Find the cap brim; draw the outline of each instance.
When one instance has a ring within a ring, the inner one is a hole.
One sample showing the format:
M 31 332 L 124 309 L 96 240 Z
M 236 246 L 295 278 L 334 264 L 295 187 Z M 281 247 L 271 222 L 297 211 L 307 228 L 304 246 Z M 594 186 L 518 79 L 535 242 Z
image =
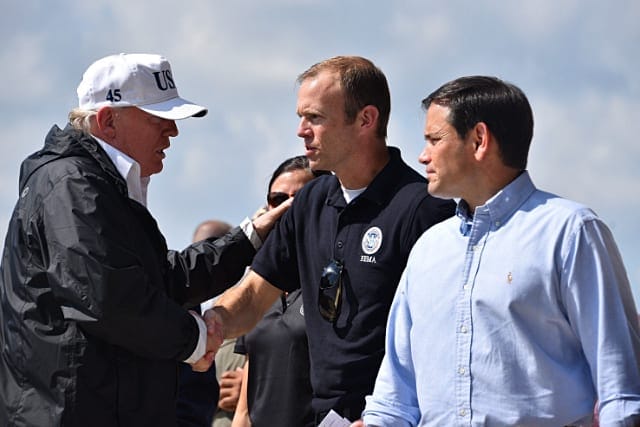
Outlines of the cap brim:
M 202 117 L 206 115 L 209 109 L 191 102 L 179 97 L 177 97 L 160 103 L 137 106 L 140 109 L 155 116 L 170 120 L 179 120 L 191 117 Z

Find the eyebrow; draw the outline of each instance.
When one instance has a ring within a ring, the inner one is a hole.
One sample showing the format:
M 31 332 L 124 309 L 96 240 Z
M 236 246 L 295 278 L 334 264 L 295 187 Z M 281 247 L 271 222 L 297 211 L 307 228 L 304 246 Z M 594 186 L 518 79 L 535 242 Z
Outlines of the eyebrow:
M 438 132 L 425 133 L 424 135 L 424 139 L 427 140 L 431 140 L 435 139 L 442 138 L 443 134 L 443 132 L 441 131 L 436 131 Z
M 297 110 L 296 112 L 300 117 L 304 115 L 315 115 L 319 116 L 322 115 L 319 110 L 313 107 L 309 106 L 306 106 L 302 108 Z

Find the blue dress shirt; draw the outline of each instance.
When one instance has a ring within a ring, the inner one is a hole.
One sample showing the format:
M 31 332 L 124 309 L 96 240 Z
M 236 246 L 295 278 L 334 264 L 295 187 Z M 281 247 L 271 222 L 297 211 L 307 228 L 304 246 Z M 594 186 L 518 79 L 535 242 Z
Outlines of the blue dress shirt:
M 537 426 L 591 425 L 595 401 L 600 398 L 600 426 L 626 425 L 622 420 L 640 412 L 640 335 L 635 305 L 621 257 L 609 229 L 591 210 L 579 204 L 536 189 L 525 171 L 485 204 L 477 208 L 471 218 L 464 200 L 459 203 L 457 215 L 427 230 L 413 248 L 396 293 L 388 321 L 386 351 L 372 396 L 368 396 L 363 419 L 368 426 Z

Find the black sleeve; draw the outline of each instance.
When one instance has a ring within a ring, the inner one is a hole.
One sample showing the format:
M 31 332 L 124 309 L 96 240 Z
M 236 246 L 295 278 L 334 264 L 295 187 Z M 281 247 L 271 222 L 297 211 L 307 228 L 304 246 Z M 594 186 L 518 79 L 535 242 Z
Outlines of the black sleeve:
M 235 344 L 234 349 L 234 353 L 245 355 L 247 354 L 247 351 L 245 343 L 245 335 L 244 335 L 237 338 Z
M 297 254 L 296 251 L 294 218 L 296 214 L 296 209 L 301 207 L 295 199 L 292 205 L 283 215 L 269 235 L 264 244 L 255 257 L 251 266 L 252 270 L 254 271 L 274 286 L 286 292 L 291 292 L 299 287 Z
M 166 293 L 166 246 L 155 245 L 156 253 L 149 254 L 140 243 L 147 235 L 140 231 L 140 223 L 132 212 L 129 199 L 117 191 L 108 179 L 79 170 L 62 178 L 41 201 L 42 224 L 32 224 L 46 255 L 45 276 L 36 280 L 45 280 L 54 297 L 52 304 L 65 320 L 77 321 L 85 333 L 148 358 L 184 360 L 192 353 L 197 343 L 199 332 L 195 319 Z
M 225 235 L 217 239 L 213 238 L 200 241 L 189 246 L 181 252 L 169 251 L 168 260 L 170 267 L 170 285 L 167 291 L 173 299 L 186 307 L 190 307 L 217 296 L 239 281 L 255 255 L 255 250 L 250 241 L 240 227 L 236 227 Z

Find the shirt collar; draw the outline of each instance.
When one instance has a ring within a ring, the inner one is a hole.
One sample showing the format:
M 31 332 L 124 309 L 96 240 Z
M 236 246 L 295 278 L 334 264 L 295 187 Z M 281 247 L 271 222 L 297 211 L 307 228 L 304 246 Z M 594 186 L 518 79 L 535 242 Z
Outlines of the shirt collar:
M 145 206 L 147 205 L 147 189 L 150 181 L 150 177 L 140 177 L 140 165 L 135 160 L 111 145 L 101 139 L 94 136 L 113 163 L 120 174 L 126 180 L 129 197 L 134 200 Z
M 530 196 L 536 189 L 526 169 L 515 179 L 493 196 L 483 205 L 477 207 L 472 217 L 468 204 L 464 200 L 460 200 L 456 210 L 456 214 L 461 220 L 460 232 L 465 235 L 470 231 L 474 218 L 487 215 L 494 227 L 498 228 L 505 224 L 513 214 Z
M 404 163 L 401 157 L 401 153 L 399 149 L 388 145 L 389 160 L 382 170 L 378 173 L 364 190 L 357 198 L 362 199 L 368 199 L 380 205 L 381 205 L 395 193 L 395 187 L 398 181 L 394 177 L 398 174 L 396 170 L 400 169 Z M 346 206 L 342 188 L 337 178 L 335 178 L 336 183 L 334 187 L 329 193 L 327 199 L 328 204 L 342 209 Z

